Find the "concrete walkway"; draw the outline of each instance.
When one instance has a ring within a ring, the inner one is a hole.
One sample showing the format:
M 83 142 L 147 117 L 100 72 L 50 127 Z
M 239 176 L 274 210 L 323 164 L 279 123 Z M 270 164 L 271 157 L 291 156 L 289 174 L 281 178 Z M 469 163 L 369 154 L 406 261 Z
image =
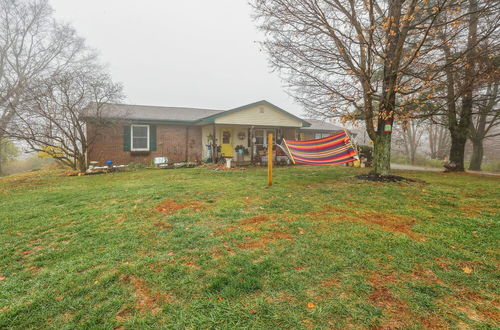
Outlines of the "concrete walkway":
M 423 167 L 419 166 L 408 165 L 398 164 L 392 164 L 391 162 L 391 169 L 407 170 L 424 171 L 439 172 L 443 172 L 444 168 Z M 484 175 L 500 176 L 500 173 L 483 172 L 477 171 L 466 171 L 466 173 Z

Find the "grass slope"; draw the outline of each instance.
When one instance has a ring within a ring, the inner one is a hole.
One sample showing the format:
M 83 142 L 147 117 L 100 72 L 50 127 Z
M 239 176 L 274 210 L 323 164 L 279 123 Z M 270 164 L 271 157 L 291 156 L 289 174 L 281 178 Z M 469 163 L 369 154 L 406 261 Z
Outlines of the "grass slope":
M 470 175 L 395 171 L 395 174 L 423 180 L 428 183 L 407 184 L 363 182 L 352 178 L 364 170 L 343 167 L 329 168 L 296 167 L 275 169 L 275 186 L 266 189 L 266 169 L 216 172 L 208 169 L 150 170 L 85 177 L 63 177 L 57 172 L 39 172 L 17 175 L 0 179 L 0 328 L 132 328 L 153 327 L 176 328 L 392 328 L 463 327 L 495 328 L 499 326 L 499 240 L 500 178 Z

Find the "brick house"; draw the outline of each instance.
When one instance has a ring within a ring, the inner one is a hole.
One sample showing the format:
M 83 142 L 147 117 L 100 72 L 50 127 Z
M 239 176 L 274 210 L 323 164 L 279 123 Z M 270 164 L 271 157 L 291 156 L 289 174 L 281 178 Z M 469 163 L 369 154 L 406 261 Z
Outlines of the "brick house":
M 109 119 L 107 126 L 95 125 L 91 115 L 87 119 L 87 135 L 95 138 L 87 156 L 88 161 L 96 161 L 102 164 L 109 159 L 115 164 L 144 163 L 149 164 L 156 157 L 167 157 L 169 163 L 207 161 L 213 158 L 230 157 L 241 163 L 247 163 L 260 160 L 267 148 L 267 133 L 273 133 L 274 143 L 281 143 L 282 138 L 306 140 L 324 137 L 339 132 L 343 128 L 318 120 L 302 119 L 266 101 L 260 101 L 230 110 L 219 110 L 116 104 L 107 104 L 101 112 L 101 118 Z M 280 155 L 279 147 L 275 157 Z

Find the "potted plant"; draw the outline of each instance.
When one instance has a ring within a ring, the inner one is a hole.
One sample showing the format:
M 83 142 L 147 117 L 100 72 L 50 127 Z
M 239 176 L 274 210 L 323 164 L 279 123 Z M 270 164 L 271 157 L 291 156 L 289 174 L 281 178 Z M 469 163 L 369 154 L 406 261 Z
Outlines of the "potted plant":
M 246 148 L 242 145 L 237 145 L 235 148 L 235 152 L 238 153 L 247 155 L 248 153 L 248 149 Z

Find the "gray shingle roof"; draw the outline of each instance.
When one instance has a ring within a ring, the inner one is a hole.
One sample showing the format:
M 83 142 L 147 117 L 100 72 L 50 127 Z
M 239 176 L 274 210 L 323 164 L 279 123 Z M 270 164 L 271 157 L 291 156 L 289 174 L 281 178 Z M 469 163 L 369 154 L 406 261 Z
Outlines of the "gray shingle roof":
M 222 112 L 223 110 L 204 109 L 196 108 L 171 107 L 136 105 L 120 104 L 106 104 L 102 111 L 102 116 L 109 118 L 120 118 L 130 120 L 141 120 L 164 121 L 178 121 L 182 122 L 191 121 L 196 121 L 209 116 Z
M 341 127 L 324 121 L 315 119 L 303 119 L 308 122 L 312 125 L 308 127 L 302 127 L 301 130 L 309 130 L 328 131 L 341 131 L 345 129 Z
M 274 106 L 266 101 L 260 101 L 253 104 L 230 110 L 221 110 L 194 108 L 153 106 L 143 105 L 117 104 L 106 104 L 101 111 L 102 116 L 108 118 L 142 121 L 156 121 L 179 122 L 196 122 L 202 119 L 226 112 L 232 112 L 250 106 L 257 104 L 264 103 Z M 301 129 L 307 130 L 328 131 L 340 131 L 344 128 L 320 120 L 314 119 L 299 119 L 306 123 Z M 88 117 L 92 117 L 95 110 L 91 105 L 88 110 Z M 312 126 L 306 127 L 308 122 Z M 287 111 L 277 108 L 285 113 Z M 294 115 L 290 114 L 291 116 L 295 117 Z

